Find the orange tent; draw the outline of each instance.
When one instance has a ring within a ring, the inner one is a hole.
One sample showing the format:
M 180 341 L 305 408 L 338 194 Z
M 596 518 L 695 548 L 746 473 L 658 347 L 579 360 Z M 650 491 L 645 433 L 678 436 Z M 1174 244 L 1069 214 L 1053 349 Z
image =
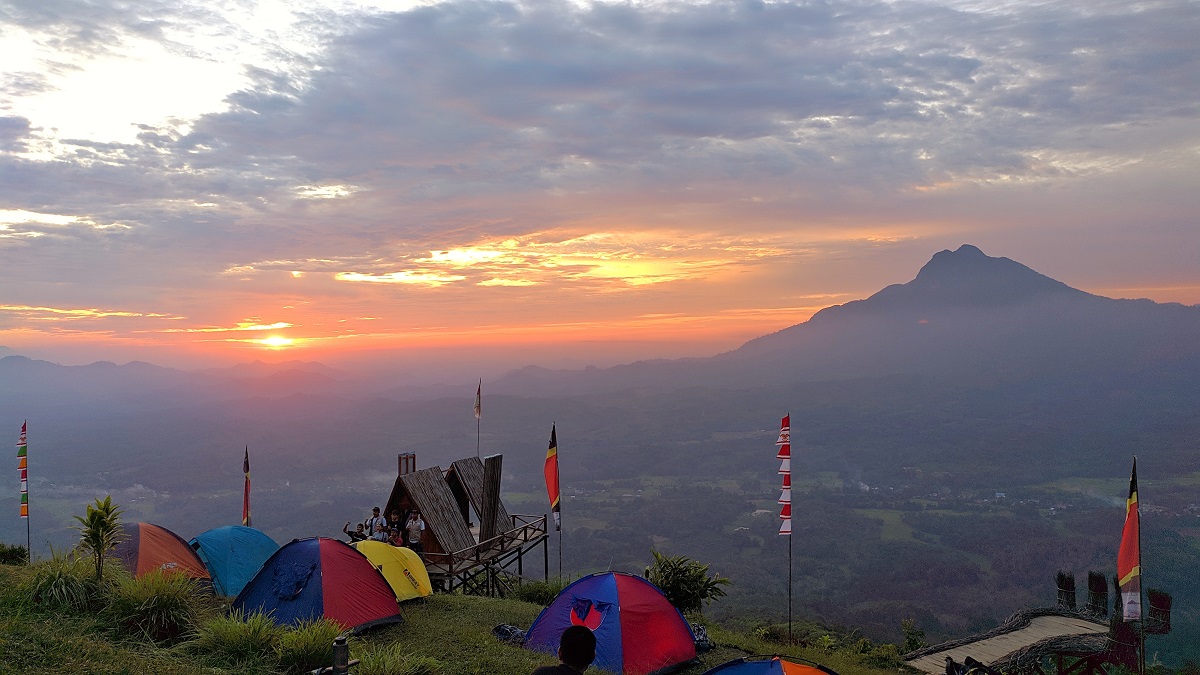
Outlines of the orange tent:
M 175 573 L 184 574 L 196 580 L 210 581 L 210 576 L 202 561 L 181 537 L 163 527 L 148 523 L 139 522 L 130 527 L 125 528 L 126 539 L 114 548 L 113 554 L 131 574 L 138 578 L 157 569 L 167 573 Z

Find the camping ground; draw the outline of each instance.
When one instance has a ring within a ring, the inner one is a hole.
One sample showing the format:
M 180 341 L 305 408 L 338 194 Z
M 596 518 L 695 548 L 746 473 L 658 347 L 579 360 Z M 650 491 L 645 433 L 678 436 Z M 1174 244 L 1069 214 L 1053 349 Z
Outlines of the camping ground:
M 237 673 L 268 675 L 285 671 L 273 666 L 240 667 L 227 669 L 210 667 L 185 641 L 165 646 L 118 634 L 98 614 L 52 610 L 31 605 L 23 592 L 32 577 L 32 569 L 0 564 L 0 673 L 56 674 L 103 673 L 186 675 Z M 408 675 L 527 675 L 536 667 L 553 663 L 554 658 L 502 643 L 490 634 L 497 623 L 528 627 L 541 609 L 540 605 L 514 600 L 454 595 L 436 595 L 426 600 L 403 604 L 404 622 L 351 640 L 352 657 L 376 645 L 395 644 L 412 657 L 413 668 Z M 831 635 L 829 640 L 813 641 L 809 647 L 786 647 L 752 635 L 711 627 L 710 634 L 718 648 L 701 654 L 701 663 L 677 672 L 681 675 L 697 675 L 722 662 L 750 654 L 784 653 L 820 662 L 843 675 L 879 675 L 896 672 L 895 668 L 881 669 L 866 664 L 861 642 L 847 635 Z M 208 612 L 221 612 L 217 605 Z

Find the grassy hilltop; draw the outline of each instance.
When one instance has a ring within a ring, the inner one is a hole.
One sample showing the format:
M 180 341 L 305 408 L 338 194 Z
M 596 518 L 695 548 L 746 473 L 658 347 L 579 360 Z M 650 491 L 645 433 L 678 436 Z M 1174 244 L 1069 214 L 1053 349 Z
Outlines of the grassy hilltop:
M 114 610 L 116 591 L 106 600 L 80 608 L 54 604 L 52 599 L 36 603 L 30 598 L 37 567 L 0 565 L 0 673 L 49 674 L 210 675 L 224 673 L 259 675 L 306 672 L 303 651 L 330 644 L 331 636 L 321 634 L 321 629 L 285 634 L 277 650 L 243 651 L 234 656 L 212 650 L 213 625 L 223 625 L 224 608 L 219 601 L 197 597 L 188 598 L 191 628 L 178 635 L 152 640 L 142 627 L 133 627 Z M 527 628 L 542 608 L 537 604 L 515 600 L 437 594 L 427 600 L 403 604 L 404 622 L 351 640 L 351 657 L 363 659 L 363 664 L 350 670 L 357 675 L 526 675 L 539 666 L 555 663 L 552 657 L 505 644 L 491 635 L 491 628 L 504 623 Z M 874 645 L 860 638 L 808 625 L 800 630 L 806 646 L 787 646 L 771 640 L 773 631 L 766 626 L 747 635 L 713 626 L 708 629 L 717 648 L 700 655 L 701 663 L 680 671 L 681 675 L 696 675 L 725 661 L 747 655 L 781 653 L 817 661 L 844 675 L 878 675 L 897 672 L 896 645 Z M 163 592 L 166 597 L 178 589 L 166 584 Z M 116 580 L 129 586 L 131 579 Z M 143 598 L 142 608 L 152 603 Z

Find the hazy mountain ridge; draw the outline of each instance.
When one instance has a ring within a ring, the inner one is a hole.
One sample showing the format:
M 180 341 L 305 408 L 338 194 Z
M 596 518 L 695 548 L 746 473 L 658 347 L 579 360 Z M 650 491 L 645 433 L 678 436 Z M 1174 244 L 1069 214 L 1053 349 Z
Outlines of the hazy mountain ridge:
M 959 634 L 964 616 L 985 623 L 990 617 L 971 598 L 989 588 L 1012 607 L 1033 602 L 1058 566 L 1108 565 L 1119 532 L 1122 480 L 1135 453 L 1147 488 L 1142 503 L 1173 514 L 1172 526 L 1187 527 L 1200 419 L 1200 308 L 1103 298 L 1078 291 L 1017 264 L 966 247 L 936 254 L 911 283 L 892 285 L 866 299 L 823 310 L 809 320 L 711 358 L 650 361 L 603 369 L 557 371 L 531 366 L 484 384 L 481 454 L 504 454 L 505 492 L 522 494 L 529 514 L 545 510 L 541 471 L 551 423 L 557 425 L 566 509 L 607 507 L 614 517 L 591 515 L 566 557 L 580 570 L 614 559 L 632 572 L 652 545 L 714 561 L 737 579 L 736 593 L 768 599 L 781 592 L 762 556 L 778 556 L 775 514 L 757 519 L 756 510 L 773 510 L 777 490 L 774 439 L 780 415 L 791 413 L 798 500 L 821 517 L 796 526 L 807 542 L 809 608 L 832 620 L 892 629 L 902 617 L 926 616 L 931 630 Z M 394 377 L 367 378 L 310 363 L 253 364 L 191 373 L 144 364 L 69 366 L 9 356 L 0 360 L 0 409 L 31 420 L 31 489 L 41 535 L 60 544 L 70 536 L 68 516 L 51 523 L 49 511 L 77 510 L 93 495 L 111 492 L 147 516 L 188 536 L 239 517 L 242 447 L 251 447 L 257 525 L 281 540 L 318 533 L 335 536 L 342 523 L 387 494 L 395 477 L 397 452 L 417 452 L 420 467 L 439 465 L 476 453 L 476 421 L 471 412 L 475 382 L 411 389 Z M 953 519 L 992 518 L 990 528 L 1010 522 L 966 495 L 1021 494 L 1021 523 L 1039 528 L 1035 543 L 1021 539 L 1021 556 L 1004 556 L 1005 542 L 974 541 Z M 1178 559 L 1156 576 L 1179 592 L 1179 626 L 1199 626 L 1200 589 L 1188 587 L 1196 547 L 1182 534 L 1158 531 L 1146 541 Z M 1048 484 L 1067 479 L 1112 486 L 1068 527 L 1038 511 L 1065 498 Z M 937 501 L 957 515 L 926 513 L 892 494 Z M 833 588 L 857 588 L 857 607 L 819 600 Z M 0 522 L 0 540 L 17 541 L 25 536 L 14 520 Z M 912 590 L 879 587 L 874 580 L 887 570 Z M 906 520 L 886 526 L 874 513 L 889 509 Z M 896 524 L 925 533 L 896 542 Z M 995 555 L 991 567 L 974 561 L 982 545 Z M 675 486 L 650 500 L 637 496 L 663 484 Z M 1167 491 L 1166 481 L 1177 474 L 1185 482 Z
M 982 373 L 1016 379 L 1059 373 L 1136 370 L 1200 354 L 1200 307 L 1106 298 L 1077 290 L 1009 259 L 989 257 L 974 246 L 965 245 L 954 251 L 945 250 L 935 254 L 910 283 L 890 285 L 868 298 L 822 309 L 807 321 L 752 340 L 734 350 L 706 359 L 647 361 L 604 369 L 569 371 L 523 369 L 498 380 L 491 389 L 528 395 L 543 393 L 571 394 L 644 387 L 662 391 L 685 386 L 715 386 L 734 388 L 909 373 L 969 380 Z

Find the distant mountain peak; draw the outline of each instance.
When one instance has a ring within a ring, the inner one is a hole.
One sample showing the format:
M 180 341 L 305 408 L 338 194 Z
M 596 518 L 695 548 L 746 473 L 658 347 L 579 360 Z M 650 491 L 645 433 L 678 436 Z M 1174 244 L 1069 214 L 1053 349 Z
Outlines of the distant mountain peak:
M 990 257 L 975 245 L 963 244 L 956 251 L 944 250 L 937 253 L 921 269 L 911 282 L 888 286 L 864 302 L 877 307 L 903 305 L 968 306 L 991 306 L 1025 301 L 1040 296 L 1063 294 L 1083 296 L 1087 294 L 1037 272 L 1022 264 L 1005 257 Z

